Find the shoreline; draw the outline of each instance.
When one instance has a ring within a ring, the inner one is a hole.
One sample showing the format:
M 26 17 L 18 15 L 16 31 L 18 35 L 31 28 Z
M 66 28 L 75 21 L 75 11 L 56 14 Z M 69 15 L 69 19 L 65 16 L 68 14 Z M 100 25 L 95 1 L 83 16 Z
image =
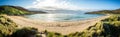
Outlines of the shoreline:
M 46 30 L 52 32 L 56 32 L 60 33 L 64 35 L 75 32 L 80 32 L 84 30 L 90 26 L 91 26 L 103 19 L 107 18 L 108 17 L 110 16 L 109 15 L 103 16 L 102 16 L 98 18 L 90 19 L 80 21 L 66 22 L 48 22 L 37 20 L 33 20 L 25 18 L 21 16 L 7 16 L 16 23 L 18 24 L 19 28 L 26 27 L 33 27 L 38 28 L 38 31 L 42 31 Z
M 44 20 L 34 19 L 29 18 L 26 16 L 20 16 L 22 17 L 33 20 L 37 20 L 45 22 L 76 22 L 80 21 L 89 20 L 97 18 L 104 16 L 107 16 L 102 14 L 102 16 L 99 16 L 91 18 L 80 19 L 74 20 L 65 20 L 59 21 L 61 20 L 57 20 L 53 21 L 55 20 L 51 21 L 52 20 L 48 21 L 50 20 L 46 21 L 48 20 Z M 28 16 L 29 16 L 29 15 L 28 14 Z

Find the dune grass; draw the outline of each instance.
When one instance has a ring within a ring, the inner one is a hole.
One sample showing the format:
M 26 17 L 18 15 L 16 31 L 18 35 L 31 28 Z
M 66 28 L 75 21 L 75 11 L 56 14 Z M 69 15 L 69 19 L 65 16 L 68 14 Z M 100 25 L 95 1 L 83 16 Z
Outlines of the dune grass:
M 60 36 L 59 37 L 120 37 L 120 31 L 119 33 L 120 29 L 120 16 L 118 15 L 112 15 L 111 17 L 104 19 L 92 26 L 91 26 L 85 30 L 81 32 L 77 32 L 66 35 L 62 35 L 59 33 L 55 34 L 54 32 L 48 32 L 47 35 L 48 33 L 47 37 L 58 37 L 58 36 L 55 35 L 60 34 Z
M 18 27 L 16 23 L 15 23 L 10 19 L 6 16 L 8 15 L 0 15 L 0 37 L 26 37 L 37 36 L 36 33 L 37 35 L 38 31 L 36 28 L 28 27 L 20 28 L 22 29 L 16 28 Z

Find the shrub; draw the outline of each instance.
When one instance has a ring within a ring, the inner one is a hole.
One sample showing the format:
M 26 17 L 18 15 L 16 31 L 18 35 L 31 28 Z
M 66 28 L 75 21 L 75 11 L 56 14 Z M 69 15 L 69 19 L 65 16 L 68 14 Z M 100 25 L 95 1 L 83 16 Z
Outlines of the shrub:
M 8 19 L 6 15 L 0 15 L 0 36 L 7 37 L 13 34 L 13 33 L 16 29 L 17 26 L 12 20 Z
M 11 36 L 16 37 L 26 37 L 37 36 L 35 35 L 39 32 L 38 31 L 36 28 L 26 27 L 25 28 L 19 29 Z
M 47 33 L 47 37 L 65 37 L 59 33 L 53 32 L 45 32 Z

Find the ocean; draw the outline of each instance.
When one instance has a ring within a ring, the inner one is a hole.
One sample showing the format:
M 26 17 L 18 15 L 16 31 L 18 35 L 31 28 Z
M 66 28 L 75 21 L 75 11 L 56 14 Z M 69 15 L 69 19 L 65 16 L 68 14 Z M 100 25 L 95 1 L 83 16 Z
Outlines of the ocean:
M 49 21 L 77 21 L 89 19 L 96 18 L 101 16 L 105 16 L 101 14 L 72 14 L 60 13 L 53 13 L 51 14 L 37 14 L 29 15 L 25 15 L 26 18 L 38 20 Z

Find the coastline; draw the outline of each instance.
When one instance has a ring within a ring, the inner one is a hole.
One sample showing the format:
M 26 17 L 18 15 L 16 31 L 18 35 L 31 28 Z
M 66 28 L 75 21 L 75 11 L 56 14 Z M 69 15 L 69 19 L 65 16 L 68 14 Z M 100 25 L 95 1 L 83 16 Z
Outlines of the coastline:
M 52 32 L 56 32 L 60 33 L 64 35 L 71 33 L 78 32 L 80 32 L 84 30 L 90 26 L 92 26 L 101 20 L 109 17 L 111 15 L 105 15 L 107 16 L 102 16 L 97 18 L 84 20 L 79 21 L 67 22 L 48 22 L 37 20 L 33 20 L 25 18 L 21 16 L 7 16 L 16 23 L 18 24 L 19 28 L 26 27 L 33 27 L 38 28 L 38 29 L 40 32 L 46 30 Z

